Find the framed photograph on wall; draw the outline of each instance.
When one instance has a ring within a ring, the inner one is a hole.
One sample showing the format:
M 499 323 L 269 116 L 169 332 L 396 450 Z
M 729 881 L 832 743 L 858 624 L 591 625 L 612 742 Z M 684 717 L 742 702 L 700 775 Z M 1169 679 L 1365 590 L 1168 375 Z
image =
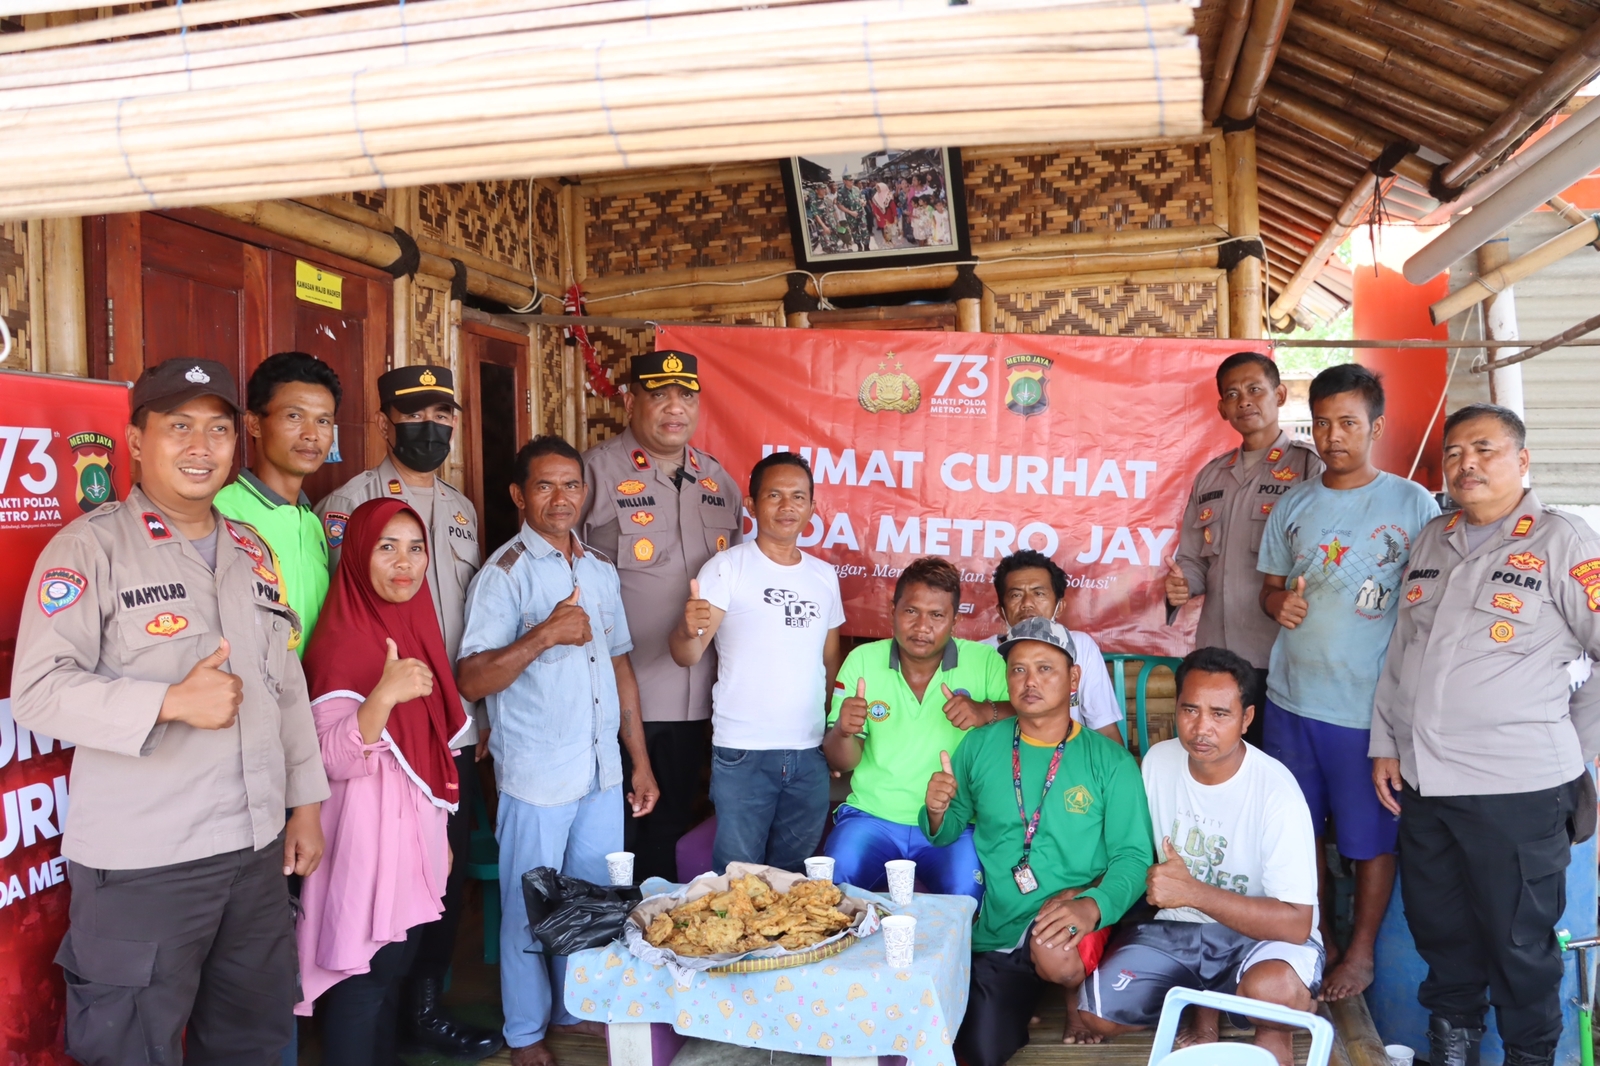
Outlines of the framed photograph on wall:
M 914 148 L 797 156 L 784 160 L 783 173 L 797 267 L 821 273 L 829 270 L 926 265 L 971 259 L 959 150 L 953 148 Z

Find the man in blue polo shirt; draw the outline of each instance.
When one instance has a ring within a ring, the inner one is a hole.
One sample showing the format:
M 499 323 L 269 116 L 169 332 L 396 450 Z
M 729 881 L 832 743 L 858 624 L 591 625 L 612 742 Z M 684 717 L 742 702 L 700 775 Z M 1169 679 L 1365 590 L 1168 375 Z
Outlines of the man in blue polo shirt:
M 899 577 L 894 594 L 894 638 L 861 645 L 847 656 L 838 674 L 824 750 L 834 770 L 853 770 L 851 795 L 838 809 L 824 852 L 835 860 L 835 880 L 871 890 L 884 886 L 886 860 L 916 860 L 919 878 L 934 892 L 983 898 L 983 878 L 970 827 L 948 846 L 932 846 L 918 826 L 928 776 L 940 768 L 940 752 L 954 752 L 968 729 L 1011 716 L 1004 661 L 992 648 L 952 636 L 960 601 L 960 573 L 945 559 L 926 557 L 912 562 Z

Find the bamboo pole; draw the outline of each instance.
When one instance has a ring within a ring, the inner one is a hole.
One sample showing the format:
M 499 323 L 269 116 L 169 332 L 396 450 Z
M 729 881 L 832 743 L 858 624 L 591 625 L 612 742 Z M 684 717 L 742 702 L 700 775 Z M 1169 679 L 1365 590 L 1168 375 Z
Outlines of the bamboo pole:
M 1337 205 L 1305 193 L 1300 189 L 1281 181 L 1263 171 L 1258 176 L 1258 189 L 1262 196 L 1263 209 L 1273 211 L 1285 217 L 1294 217 L 1297 221 L 1314 218 L 1321 226 L 1331 221 Z
M 1257 124 L 1261 137 L 1258 151 L 1275 154 L 1295 166 L 1310 170 L 1339 184 L 1342 190 L 1368 168 L 1369 160 L 1357 154 L 1342 144 L 1315 133 L 1266 109 L 1257 115 Z
M 395 279 L 392 287 L 391 302 L 393 324 L 392 345 L 386 370 L 410 364 L 411 348 L 414 331 L 415 299 L 415 287 L 412 278 L 403 276 Z M 415 225 L 417 206 L 417 191 L 414 187 L 390 190 L 386 204 L 393 222 L 409 231 Z
M 982 332 L 981 299 L 976 297 L 959 299 L 955 301 L 958 331 L 970 333 Z
M 1461 145 L 1428 125 L 1379 106 L 1355 92 L 1335 85 L 1316 77 L 1299 73 L 1286 65 L 1274 72 L 1274 81 L 1319 102 L 1401 139 L 1413 141 L 1445 157 L 1459 151 Z
M 43 224 L 45 311 L 45 360 L 49 373 L 85 377 L 89 373 L 88 360 L 85 278 L 82 219 L 69 217 L 46 219 Z
M 1312 284 L 1330 256 L 1371 207 L 1375 191 L 1386 191 L 1393 184 L 1394 178 L 1382 179 L 1381 189 L 1375 190 L 1375 181 L 1360 181 L 1351 190 L 1341 205 L 1333 221 L 1269 307 L 1269 314 L 1275 324 L 1289 316 L 1308 286 Z
M 1565 346 L 1581 337 L 1600 328 L 1600 315 L 1595 315 L 1553 337 L 1537 343 L 1512 356 L 1502 360 L 1491 358 L 1484 364 L 1471 366 L 1471 372 L 1479 374 L 1487 373 L 1496 374 L 1505 367 L 1521 363 L 1559 347 Z M 1510 346 L 1520 345 L 1521 341 L 1509 341 Z
M 1252 0 L 1229 0 L 1218 42 L 1211 78 L 1207 84 L 1202 107 L 1203 118 L 1208 123 L 1215 122 L 1221 112 L 1232 82 L 1242 46 L 1250 23 Z
M 308 0 L 207 0 L 207 2 L 160 8 L 31 31 L 20 35 L 8 34 L 0 38 L 0 54 L 60 47 L 111 38 L 192 29 L 221 22 L 262 18 L 305 10 Z M 328 9 L 364 3 L 368 0 L 316 0 L 319 9 Z
M 618 175 L 593 175 L 581 178 L 579 188 L 584 196 L 627 196 L 654 192 L 664 189 L 691 190 L 733 184 L 779 184 L 782 180 L 782 166 L 772 163 L 754 163 L 745 165 L 716 165 L 662 170 L 648 174 L 626 173 Z
M 1320 0 L 1322 5 L 1339 8 L 1348 19 L 1369 21 L 1375 27 L 1391 30 L 1421 44 L 1490 66 L 1509 78 L 1524 82 L 1542 73 L 1543 67 L 1530 61 L 1523 53 L 1490 40 L 1486 36 L 1469 32 L 1384 0 Z
M 1524 278 L 1600 239 L 1600 225 L 1591 217 L 1554 236 L 1523 255 L 1463 286 L 1429 306 L 1430 319 L 1436 324 L 1443 322 L 1508 288 Z
M 1280 49 L 1280 59 L 1413 121 L 1421 128 L 1431 127 L 1466 138 L 1475 136 L 1482 131 L 1484 123 L 1449 107 L 1375 77 L 1323 54 L 1315 52 L 1293 41 L 1285 41 Z M 1398 127 L 1386 126 L 1396 132 L 1406 132 Z
M 1471 33 L 1479 33 L 1544 60 L 1553 59 L 1578 39 L 1580 30 L 1516 0 L 1407 0 L 1407 7 Z M 1507 33 L 1526 38 L 1527 45 L 1507 38 Z
M 1262 102 L 1280 116 L 1363 158 L 1376 159 L 1385 151 L 1389 143 L 1379 131 L 1361 122 L 1347 118 L 1307 99 L 1299 93 L 1270 82 L 1262 91 Z M 1434 168 L 1419 156 L 1410 153 L 1396 164 L 1395 173 L 1426 187 Z
M 1250 14 L 1250 22 L 1241 47 L 1239 61 L 1220 113 L 1233 120 L 1244 120 L 1254 115 L 1259 105 L 1260 94 L 1273 67 L 1293 5 L 1293 0 L 1256 0 Z
M 1212 243 L 1231 235 L 1218 225 L 1202 224 L 1194 226 L 1153 229 L 1130 229 L 1083 233 L 1051 234 L 981 243 L 973 246 L 973 256 L 981 261 L 1016 255 L 1039 255 L 1127 250 L 1149 250 Z
M 1235 236 L 1259 237 L 1261 233 L 1256 154 L 1256 131 L 1252 128 L 1227 132 L 1225 136 L 1229 197 L 1229 215 Z M 1262 301 L 1263 261 L 1254 257 L 1244 257 L 1229 273 L 1227 300 L 1229 304 L 1228 319 L 1235 336 L 1244 339 L 1259 339 L 1263 333 Z
M 46 355 L 46 291 L 44 283 L 44 219 L 33 218 L 25 221 L 27 236 L 26 252 L 27 258 L 26 292 L 29 308 L 28 343 L 29 369 L 40 374 L 48 371 Z
M 1267 201 L 1262 201 L 1261 223 L 1264 233 L 1271 232 L 1286 246 L 1300 249 L 1302 254 L 1308 253 L 1315 245 L 1321 230 L 1307 230 L 1298 224 L 1298 220 L 1290 221 L 1287 215 L 1273 209 L 1274 205 Z
M 1344 178 L 1345 186 L 1341 186 L 1330 180 L 1321 173 L 1298 169 L 1268 151 L 1266 141 L 1258 136 L 1258 183 L 1264 188 L 1263 177 L 1278 186 L 1291 187 L 1304 196 L 1322 203 L 1325 209 L 1336 207 L 1343 197 L 1345 188 L 1359 178 L 1359 171 Z
M 616 296 L 648 291 L 665 293 L 675 288 L 704 287 L 719 285 L 743 285 L 762 279 L 775 279 L 787 291 L 787 273 L 796 270 L 792 260 L 762 260 L 709 267 L 692 267 L 642 273 L 610 274 L 589 279 L 584 284 L 585 302 L 594 303 Z

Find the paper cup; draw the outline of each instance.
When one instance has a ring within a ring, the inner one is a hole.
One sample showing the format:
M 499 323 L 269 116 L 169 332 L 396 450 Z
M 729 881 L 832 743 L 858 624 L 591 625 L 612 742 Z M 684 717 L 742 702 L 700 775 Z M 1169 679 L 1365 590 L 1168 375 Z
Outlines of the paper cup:
M 834 877 L 835 861 L 832 857 L 822 856 L 807 858 L 804 862 L 805 875 L 810 879 L 832 881 Z
M 1391 1066 L 1413 1066 L 1415 1052 L 1411 1047 L 1397 1044 L 1386 1045 L 1385 1050 Z
M 913 963 L 916 919 L 909 915 L 893 915 L 883 918 L 881 927 L 884 943 L 886 961 L 888 966 L 896 968 L 908 967 Z
M 629 886 L 633 885 L 634 867 L 634 854 L 626 851 L 619 851 L 606 854 L 605 859 L 607 866 L 610 883 L 616 886 Z
M 909 905 L 912 901 L 915 878 L 916 862 L 905 859 L 888 860 L 885 865 L 889 894 L 892 902 L 898 905 Z

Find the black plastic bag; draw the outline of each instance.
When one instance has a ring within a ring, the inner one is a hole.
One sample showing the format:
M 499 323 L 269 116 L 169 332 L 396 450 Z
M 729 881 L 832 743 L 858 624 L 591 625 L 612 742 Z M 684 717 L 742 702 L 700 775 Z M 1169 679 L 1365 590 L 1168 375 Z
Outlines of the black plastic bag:
M 523 874 L 522 887 L 531 931 L 549 954 L 563 956 L 609 943 L 621 937 L 626 916 L 643 897 L 638 888 L 630 886 L 603 886 L 564 875 L 549 867 L 538 867 Z

